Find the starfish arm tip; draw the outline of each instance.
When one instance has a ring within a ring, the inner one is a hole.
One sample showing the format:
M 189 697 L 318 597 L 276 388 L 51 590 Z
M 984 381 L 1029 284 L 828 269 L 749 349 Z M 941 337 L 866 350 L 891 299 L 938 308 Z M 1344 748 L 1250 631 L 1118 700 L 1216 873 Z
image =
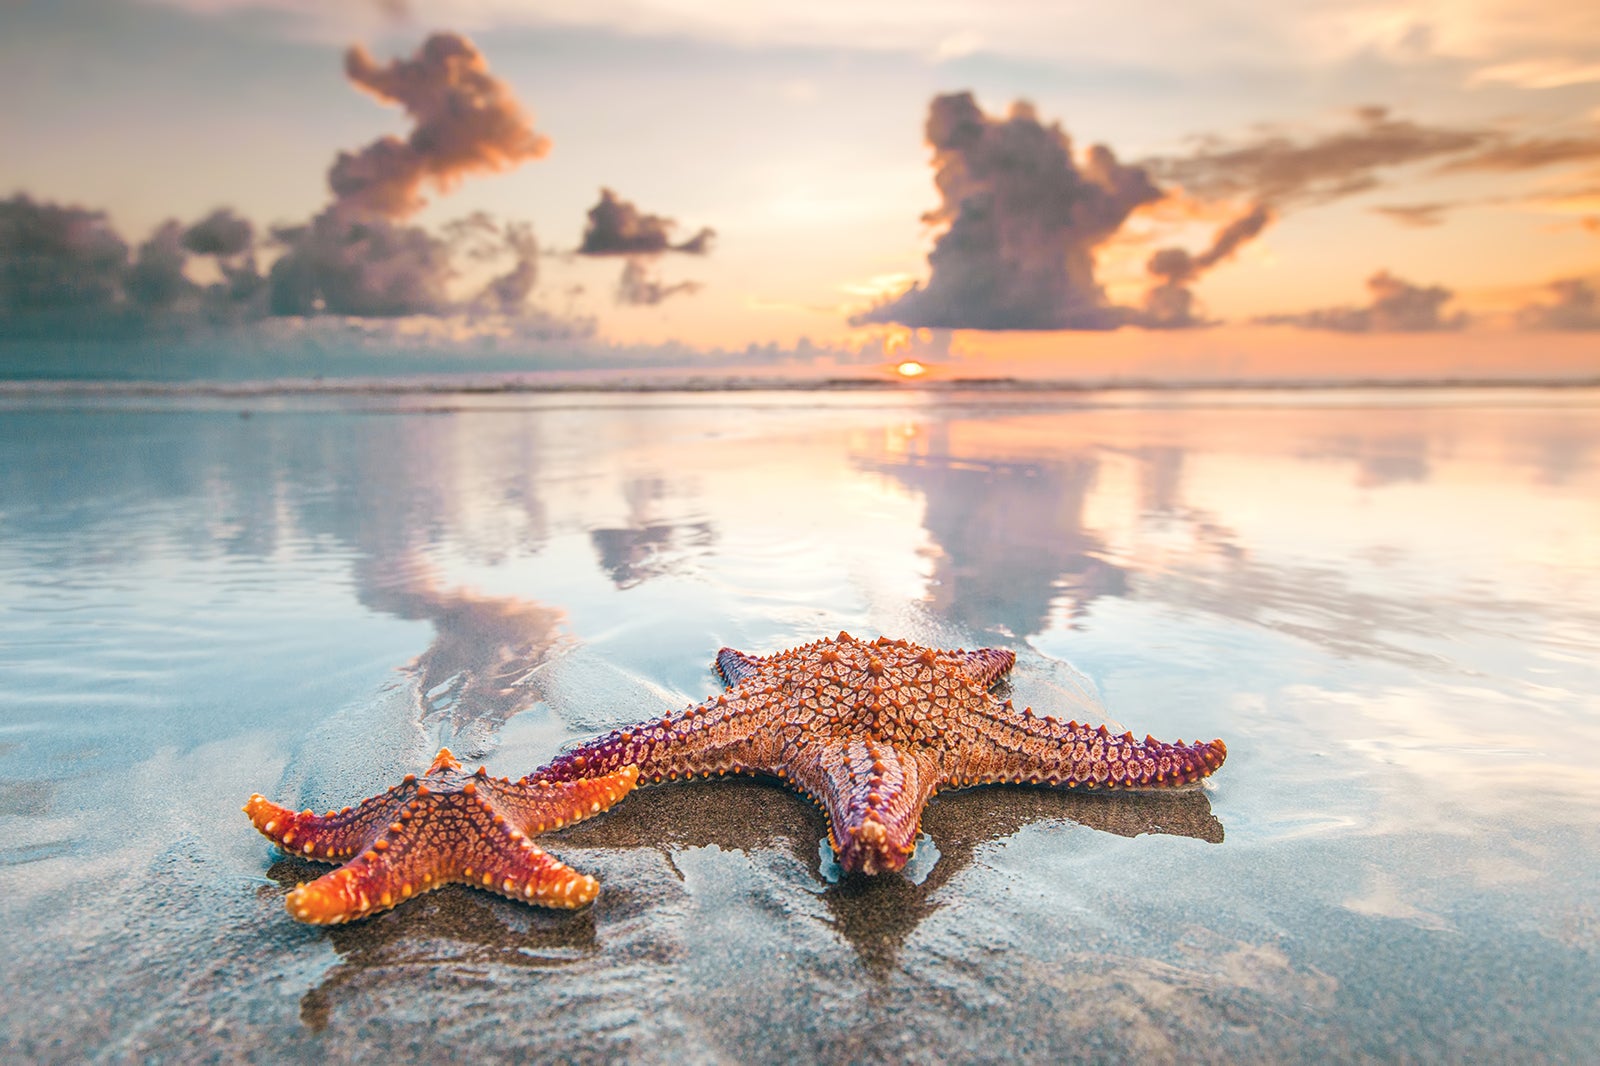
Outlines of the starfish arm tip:
M 283 843 L 283 836 L 300 816 L 291 810 L 273 803 L 260 794 L 253 794 L 242 810 L 250 819 L 255 829 L 274 843 Z

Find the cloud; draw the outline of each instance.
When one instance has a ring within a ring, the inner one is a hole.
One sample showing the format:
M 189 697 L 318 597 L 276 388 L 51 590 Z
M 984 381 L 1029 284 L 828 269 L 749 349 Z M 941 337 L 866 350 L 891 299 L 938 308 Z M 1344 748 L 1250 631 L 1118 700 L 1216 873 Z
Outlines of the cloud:
M 1425 202 L 1427 203 L 1384 205 L 1374 206 L 1371 210 L 1405 226 L 1417 228 L 1427 228 L 1443 224 L 1445 212 L 1455 205 L 1438 202 Z
M 516 257 L 511 269 L 491 280 L 480 295 L 479 301 L 502 313 L 509 314 L 520 310 L 525 304 L 537 281 L 538 273 L 537 245 L 530 225 L 523 223 L 508 223 L 505 239 L 508 248 Z
M 442 237 L 398 221 L 425 205 L 420 189 L 427 183 L 447 192 L 466 175 L 506 170 L 548 153 L 550 140 L 534 131 L 527 115 L 506 86 L 491 75 L 482 56 L 470 42 L 456 34 L 436 33 L 410 58 L 379 65 L 359 46 L 347 50 L 344 67 L 352 82 L 381 100 L 401 104 L 416 123 L 407 140 L 385 137 L 354 154 L 341 152 L 327 174 L 333 203 L 308 224 L 276 229 L 273 239 L 285 249 L 272 268 L 270 310 L 274 315 L 338 314 L 377 317 L 451 313 L 467 309 L 514 313 L 522 308 L 537 279 L 537 246 L 529 227 L 508 225 L 502 231 L 484 215 Z M 481 260 L 507 250 L 514 265 L 463 305 L 451 301 L 448 288 L 458 275 L 453 254 L 470 233 L 483 238 L 485 226 L 498 248 L 485 254 L 479 241 L 468 254 Z
M 489 73 L 486 61 L 470 41 L 452 32 L 432 34 L 413 57 L 379 65 L 359 44 L 346 50 L 345 71 L 351 81 L 383 102 L 401 105 L 415 124 L 406 140 L 386 135 L 356 153 L 340 153 L 328 175 L 337 211 L 399 219 L 413 213 L 426 203 L 420 192 L 425 183 L 447 192 L 468 174 L 501 172 L 549 153 L 550 141 L 532 128 L 531 121 L 507 86 Z
M 101 310 L 112 307 L 119 298 L 128 259 L 129 247 L 111 226 L 103 212 L 39 202 L 21 193 L 0 202 L 0 315 Z
M 1453 298 L 1454 292 L 1441 286 L 1419 286 L 1398 278 L 1386 271 L 1378 271 L 1366 283 L 1373 298 L 1366 307 L 1335 307 L 1290 314 L 1261 316 L 1256 321 L 1265 324 L 1277 324 L 1354 333 L 1381 332 L 1422 332 L 1460 329 L 1468 323 L 1468 317 L 1463 311 L 1450 315 L 1441 315 L 1442 307 Z
M 332 314 L 381 317 L 442 313 L 451 307 L 446 285 L 454 275 L 449 244 L 418 227 L 395 224 L 379 218 L 354 222 L 328 210 L 306 225 L 275 229 L 274 240 L 288 248 L 270 269 L 270 308 L 272 315 Z
M 1514 172 L 1600 159 L 1600 135 L 1558 137 L 1498 138 L 1481 150 L 1447 163 L 1439 169 L 1444 172 L 1479 171 Z
M 1574 61 L 1568 58 L 1546 57 L 1538 59 L 1498 64 L 1475 71 L 1468 83 L 1474 85 L 1497 82 L 1528 89 L 1551 89 L 1600 81 L 1600 63 Z
M 634 257 L 627 260 L 616 290 L 616 298 L 619 303 L 631 305 L 648 306 L 656 305 L 676 294 L 697 292 L 702 286 L 697 282 L 688 281 L 667 285 L 653 277 L 646 262 L 640 258 Z
M 650 260 L 669 252 L 704 256 L 709 253 L 716 231 L 705 226 L 684 242 L 674 243 L 670 234 L 677 224 L 673 219 L 640 211 L 634 203 L 622 199 L 610 188 L 601 188 L 599 201 L 589 212 L 578 254 L 593 257 L 626 256 L 627 260 L 615 291 L 617 302 L 630 305 L 653 306 L 676 294 L 697 292 L 702 285 L 692 281 L 665 285 L 654 276 Z
M 492 246 L 472 252 L 472 258 L 485 262 L 508 254 L 512 260 L 509 269 L 491 279 L 472 301 L 475 306 L 501 314 L 515 314 L 521 311 L 537 282 L 539 267 L 539 250 L 531 227 L 528 223 L 506 222 L 496 230 L 493 222 L 480 212 L 474 217 L 487 220 L 493 239 Z
M 168 308 L 197 288 L 184 274 L 187 252 L 184 245 L 185 228 L 176 220 L 168 220 L 159 226 L 149 239 L 140 245 L 136 259 L 124 278 L 123 286 L 128 298 L 138 305 L 149 308 Z
M 223 206 L 189 227 L 183 234 L 183 245 L 189 251 L 197 254 L 224 257 L 238 256 L 251 251 L 254 246 L 254 229 L 251 223 Z
M 1204 273 L 1232 256 L 1240 246 L 1257 236 L 1272 221 L 1273 213 L 1265 205 L 1257 204 L 1247 212 L 1220 228 L 1206 251 L 1195 257 L 1180 247 L 1163 248 L 1154 253 L 1147 263 L 1147 271 L 1155 281 L 1145 295 L 1143 324 L 1156 328 L 1185 328 L 1209 323 L 1195 315 L 1193 294 L 1189 286 Z
M 852 319 L 854 324 L 895 322 L 911 327 L 983 329 L 1110 329 L 1128 322 L 1130 311 L 1109 304 L 1094 274 L 1096 249 L 1117 232 L 1134 209 L 1163 196 L 1143 169 L 1122 165 L 1107 147 L 1095 145 L 1080 161 L 1074 158 L 1071 142 L 1059 124 L 1043 125 L 1030 105 L 1018 102 L 1004 118 L 984 115 L 969 92 L 934 97 L 925 126 L 942 203 L 923 220 L 945 226 L 929 256 L 930 279 Z
M 1516 320 L 1519 327 L 1529 330 L 1591 331 L 1600 329 L 1600 296 L 1589 282 L 1579 278 L 1567 278 L 1549 283 L 1548 289 L 1555 299 L 1553 303 L 1530 303 L 1517 311 Z
M 343 315 L 361 318 L 473 314 L 522 315 L 538 277 L 538 249 L 530 227 L 474 215 L 473 225 L 437 234 L 401 221 L 424 204 L 424 188 L 450 189 L 465 176 L 505 170 L 547 153 L 550 141 L 533 130 L 526 113 L 469 41 L 453 33 L 436 33 L 412 57 L 379 64 L 360 46 L 347 50 L 344 67 L 352 83 L 381 100 L 401 105 L 415 122 L 408 138 L 384 137 L 356 153 L 340 152 L 328 172 L 330 202 L 307 222 L 277 226 L 260 242 L 250 221 L 222 206 L 187 227 L 175 220 L 162 223 L 129 260 L 128 245 L 100 212 L 33 201 L 22 193 L 0 204 L 0 315 L 12 320 L 8 334 L 36 336 L 135 335 L 157 322 L 173 328 L 281 316 Z M 463 278 L 459 258 L 487 267 L 510 262 L 472 296 L 455 300 L 450 289 Z M 190 255 L 212 258 L 223 280 L 202 289 L 186 272 Z M 265 278 L 258 267 L 257 251 L 277 254 Z
M 1233 144 L 1218 138 L 1206 138 L 1191 155 L 1152 158 L 1143 164 L 1157 177 L 1180 185 L 1190 194 L 1212 199 L 1243 198 L 1282 207 L 1293 204 L 1321 204 L 1378 187 L 1384 170 L 1456 155 L 1490 143 L 1495 136 L 1486 130 L 1427 125 L 1391 116 L 1387 108 L 1374 106 L 1358 109 L 1355 128 L 1302 139 L 1278 131 Z
M 632 203 L 622 199 L 611 189 L 602 187 L 599 201 L 588 213 L 588 219 L 578 253 L 587 256 L 655 255 L 671 251 L 699 255 L 708 254 L 715 231 L 709 227 L 703 228 L 686 241 L 674 245 L 669 234 L 677 225 L 673 219 L 642 212 Z

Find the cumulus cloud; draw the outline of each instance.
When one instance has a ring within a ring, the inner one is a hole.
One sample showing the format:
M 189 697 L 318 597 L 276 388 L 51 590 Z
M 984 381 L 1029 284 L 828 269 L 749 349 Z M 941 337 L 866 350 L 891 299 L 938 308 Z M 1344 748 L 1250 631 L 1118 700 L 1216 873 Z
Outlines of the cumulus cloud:
M 226 258 L 246 254 L 254 248 L 254 228 L 248 220 L 235 214 L 230 208 L 222 207 L 190 226 L 183 234 L 182 243 L 188 251 L 198 254 Z
M 111 226 L 103 212 L 39 202 L 21 193 L 0 202 L 0 315 L 100 310 L 113 306 L 119 298 L 128 259 L 129 247 Z
M 627 260 L 615 291 L 618 303 L 640 306 L 653 306 L 676 294 L 698 292 L 701 284 L 690 281 L 664 285 L 656 276 L 652 263 L 656 257 L 669 252 L 697 255 L 708 255 L 716 231 L 706 226 L 684 241 L 674 244 L 671 234 L 678 224 L 673 219 L 640 211 L 636 205 L 621 198 L 611 189 L 602 187 L 599 201 L 589 212 L 578 254 L 591 257 L 625 256 Z
M 184 273 L 187 257 L 184 241 L 185 229 L 177 220 L 168 220 L 159 226 L 149 238 L 139 246 L 137 257 L 124 277 L 123 286 L 128 298 L 138 305 L 149 308 L 168 308 L 196 289 Z
M 676 244 L 671 241 L 671 232 L 678 224 L 672 219 L 640 211 L 635 204 L 622 199 L 611 189 L 602 187 L 599 201 L 588 213 L 588 219 L 578 253 L 587 256 L 618 256 L 655 255 L 671 251 L 699 255 L 708 254 L 715 231 L 708 227 L 703 228 L 687 240 Z
M 489 73 L 486 61 L 471 42 L 456 33 L 433 33 L 413 57 L 380 64 L 359 44 L 346 50 L 344 71 L 352 82 L 381 101 L 400 105 L 415 123 L 406 140 L 387 135 L 355 153 L 340 152 L 328 175 L 337 211 L 399 219 L 413 213 L 427 203 L 420 192 L 427 183 L 448 192 L 467 174 L 502 172 L 549 153 L 550 140 L 533 129 L 530 119 L 507 86 Z
M 938 96 L 932 101 L 925 128 L 942 203 L 923 220 L 946 226 L 929 256 L 930 278 L 854 319 L 855 324 L 893 322 L 913 327 L 985 329 L 1108 329 L 1129 322 L 1130 311 L 1110 305 L 1094 276 L 1096 249 L 1118 231 L 1134 209 L 1163 196 L 1142 168 L 1120 164 L 1110 149 L 1097 145 L 1079 160 L 1060 124 L 1043 125 L 1030 105 L 1018 102 L 1004 118 L 983 114 L 970 92 Z
M 353 221 L 328 210 L 307 225 L 275 229 L 273 238 L 288 249 L 273 265 L 270 274 L 270 313 L 305 316 L 322 313 L 382 317 L 441 313 L 451 305 L 446 286 L 453 275 L 449 244 L 418 227 L 400 225 L 381 219 Z
M 1157 328 L 1185 328 L 1209 323 L 1195 315 L 1193 294 L 1190 286 L 1207 271 L 1231 257 L 1243 244 L 1257 236 L 1272 220 L 1272 212 L 1265 205 L 1259 204 L 1220 228 L 1205 251 L 1196 256 L 1179 247 L 1168 247 L 1155 252 L 1147 263 L 1147 270 L 1154 282 L 1145 297 L 1142 324 Z
M 209 294 L 213 306 L 238 311 L 251 303 L 266 284 L 257 266 L 255 230 L 251 223 L 228 208 L 219 208 L 187 228 L 182 235 L 182 248 L 194 254 L 213 258 L 223 278 L 222 284 L 212 287 Z
M 491 74 L 481 53 L 459 34 L 435 33 L 410 57 L 379 64 L 364 48 L 352 47 L 345 55 L 345 72 L 356 87 L 405 110 L 414 123 L 407 138 L 383 137 L 357 152 L 340 152 L 327 173 L 331 201 L 310 221 L 274 227 L 263 241 L 249 220 L 222 206 L 189 225 L 166 221 L 130 255 L 128 245 L 100 212 L 33 201 L 21 194 L 0 203 L 0 315 L 28 323 L 7 333 L 35 335 L 135 332 L 154 322 L 234 322 L 270 316 L 342 315 L 367 318 L 470 313 L 522 315 L 538 277 L 538 248 L 530 227 L 478 216 L 474 227 L 437 234 L 403 221 L 425 203 L 424 189 L 447 191 L 467 175 L 503 171 L 545 154 L 550 147 L 506 85 Z M 462 256 L 489 278 L 477 292 L 459 300 L 450 289 L 470 273 L 458 268 Z M 187 273 L 191 256 L 211 258 L 222 280 L 202 289 Z M 273 259 L 264 277 L 257 253 Z
M 521 310 L 537 279 L 537 245 L 528 226 L 508 226 L 501 233 L 492 221 L 485 222 L 514 261 L 511 269 L 462 306 L 451 300 L 448 288 L 458 275 L 453 254 L 466 229 L 441 237 L 400 221 L 425 204 L 421 191 L 426 184 L 447 191 L 467 175 L 505 170 L 547 154 L 551 142 L 536 130 L 508 87 L 489 73 L 486 61 L 470 42 L 456 34 L 436 33 L 412 57 L 379 64 L 360 46 L 347 50 L 344 67 L 352 83 L 383 101 L 401 105 L 416 123 L 408 138 L 383 137 L 356 153 L 339 153 L 327 175 L 333 203 L 308 224 L 274 230 L 274 241 L 285 249 L 272 268 L 270 310 L 277 315 L 335 314 L 389 317 L 473 309 L 510 313 Z
M 1423 332 L 1459 329 L 1467 325 L 1468 317 L 1463 311 L 1448 316 L 1442 313 L 1443 306 L 1453 298 L 1454 292 L 1441 286 L 1419 286 L 1396 277 L 1386 271 L 1378 271 L 1366 283 L 1373 299 L 1365 307 L 1333 307 L 1297 313 L 1262 316 L 1257 321 L 1266 324 L 1279 324 L 1354 333 L 1379 332 Z
M 1492 144 L 1497 137 L 1489 130 L 1428 125 L 1391 115 L 1387 108 L 1372 106 L 1357 110 L 1355 128 L 1309 137 L 1296 137 L 1284 132 L 1270 132 L 1248 140 L 1234 142 L 1208 137 L 1189 155 L 1152 158 L 1143 164 L 1158 178 L 1180 184 L 1189 194 L 1214 199 L 1244 198 L 1281 208 L 1289 205 L 1325 203 L 1378 187 L 1384 170 L 1449 157 Z
M 1600 296 L 1593 285 L 1581 278 L 1567 278 L 1549 283 L 1548 289 L 1554 300 L 1549 303 L 1532 303 L 1520 308 L 1516 315 L 1517 324 L 1523 329 L 1536 330 L 1585 331 L 1600 330 Z

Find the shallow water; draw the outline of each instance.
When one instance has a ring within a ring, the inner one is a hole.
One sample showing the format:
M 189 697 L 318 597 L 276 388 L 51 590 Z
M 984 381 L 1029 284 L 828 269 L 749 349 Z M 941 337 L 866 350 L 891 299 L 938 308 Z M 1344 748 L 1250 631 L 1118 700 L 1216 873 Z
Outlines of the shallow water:
M 1600 1032 L 1600 391 L 1387 391 L 1370 393 L 660 395 L 31 398 L 0 409 L 0 903 L 15 965 L 0 1002 L 4 1051 L 43 1060 L 468 1053 L 543 1059 L 1284 1061 L 1344 1057 L 1586 1061 Z M 360 924 L 324 931 L 289 921 L 282 895 L 323 868 L 274 854 L 237 809 L 253 790 L 297 806 L 343 806 L 422 766 L 440 743 L 514 777 L 570 742 L 712 693 L 711 655 L 722 645 L 766 652 L 839 631 L 1018 651 L 1011 696 L 1047 712 L 1089 703 L 1142 736 L 1227 739 L 1229 760 L 1203 790 L 1158 798 L 1000 788 L 945 794 L 931 803 L 913 876 L 837 882 L 819 847 L 822 817 L 799 796 L 753 781 L 658 786 L 541 843 L 605 883 L 598 903 L 580 913 L 551 913 L 454 886 Z

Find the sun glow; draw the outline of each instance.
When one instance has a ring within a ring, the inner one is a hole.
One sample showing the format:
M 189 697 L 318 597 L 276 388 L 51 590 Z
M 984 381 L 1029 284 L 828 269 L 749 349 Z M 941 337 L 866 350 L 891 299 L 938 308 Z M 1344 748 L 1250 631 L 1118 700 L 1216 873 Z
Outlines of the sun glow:
M 907 360 L 898 364 L 896 371 L 900 376 L 909 379 L 918 377 L 924 374 L 927 368 L 922 363 L 915 360 Z

